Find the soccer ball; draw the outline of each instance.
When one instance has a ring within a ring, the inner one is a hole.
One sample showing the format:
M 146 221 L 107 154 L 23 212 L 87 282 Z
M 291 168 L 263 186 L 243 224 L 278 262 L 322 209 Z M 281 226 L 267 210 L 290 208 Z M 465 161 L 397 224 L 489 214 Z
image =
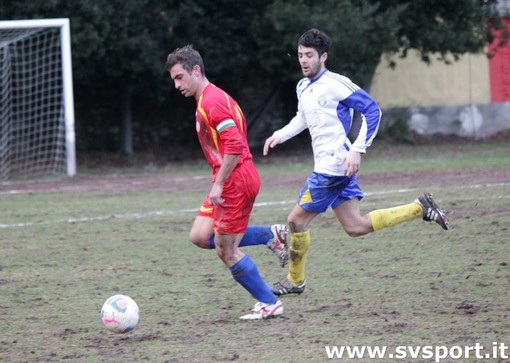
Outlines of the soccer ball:
M 128 296 L 119 294 L 112 296 L 105 301 L 101 309 L 100 315 L 102 322 L 106 329 L 116 333 L 125 333 L 133 330 L 137 325 L 139 318 L 139 310 L 138 306 L 134 300 Z

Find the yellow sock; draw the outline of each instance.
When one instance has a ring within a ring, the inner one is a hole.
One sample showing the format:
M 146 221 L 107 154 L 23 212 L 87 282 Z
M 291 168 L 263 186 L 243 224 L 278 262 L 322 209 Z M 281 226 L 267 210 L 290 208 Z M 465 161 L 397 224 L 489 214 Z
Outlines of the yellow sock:
M 288 279 L 292 282 L 297 285 L 301 284 L 305 279 L 305 265 L 308 252 L 311 243 L 310 234 L 310 230 L 303 232 L 295 233 L 291 233 L 290 254 L 289 268 Z
M 403 222 L 411 220 L 423 216 L 423 209 L 421 205 L 415 202 L 412 203 L 392 208 L 376 210 L 369 213 L 369 216 L 371 220 L 374 231 L 376 231 L 399 224 Z

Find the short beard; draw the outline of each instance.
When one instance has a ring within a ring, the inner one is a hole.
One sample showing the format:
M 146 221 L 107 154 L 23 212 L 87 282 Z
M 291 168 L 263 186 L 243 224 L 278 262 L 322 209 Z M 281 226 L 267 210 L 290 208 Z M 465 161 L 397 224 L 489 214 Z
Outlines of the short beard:
M 313 79 L 320 73 L 321 69 L 320 62 L 317 66 L 317 67 L 310 68 L 311 73 L 307 76 L 307 78 L 312 79 Z

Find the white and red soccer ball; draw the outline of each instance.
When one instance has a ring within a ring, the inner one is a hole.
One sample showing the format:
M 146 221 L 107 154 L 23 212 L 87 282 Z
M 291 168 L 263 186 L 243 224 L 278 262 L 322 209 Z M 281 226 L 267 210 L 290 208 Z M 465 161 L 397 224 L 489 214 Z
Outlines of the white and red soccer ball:
M 139 309 L 137 304 L 131 297 L 120 294 L 112 296 L 105 301 L 100 312 L 102 322 L 106 329 L 116 333 L 126 333 L 133 330 L 137 325 L 139 318 Z

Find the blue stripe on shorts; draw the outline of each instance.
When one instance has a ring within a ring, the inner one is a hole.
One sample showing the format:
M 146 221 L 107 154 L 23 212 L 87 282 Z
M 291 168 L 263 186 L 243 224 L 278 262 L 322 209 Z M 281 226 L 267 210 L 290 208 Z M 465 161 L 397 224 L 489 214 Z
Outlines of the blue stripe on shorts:
M 344 202 L 356 198 L 361 200 L 365 195 L 357 183 L 357 175 L 350 178 L 345 176 L 335 176 L 313 172 L 307 179 L 303 187 L 300 192 L 297 202 L 303 209 L 310 212 L 323 213 L 330 207 L 334 209 Z

